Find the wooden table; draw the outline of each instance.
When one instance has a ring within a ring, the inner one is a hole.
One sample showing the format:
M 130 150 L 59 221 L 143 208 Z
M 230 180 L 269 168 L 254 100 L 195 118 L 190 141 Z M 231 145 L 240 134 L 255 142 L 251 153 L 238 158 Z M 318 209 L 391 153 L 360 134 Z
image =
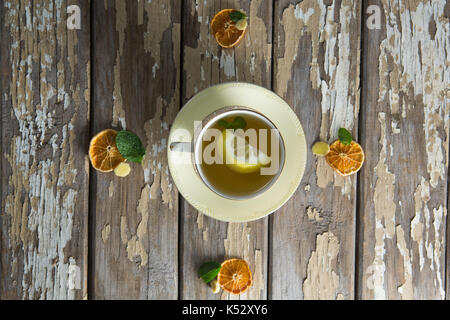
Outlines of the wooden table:
M 239 0 L 155 0 L 149 1 L 5 0 L 0 3 L 1 183 L 1 231 L 0 299 L 408 299 L 444 299 L 450 296 L 448 201 L 450 42 L 450 3 L 444 0 L 373 0 L 363 1 L 339 0 Z M 218 222 L 194 210 L 178 193 L 167 169 L 166 144 L 171 124 L 182 105 L 201 89 L 228 81 L 245 81 L 274 90 L 294 109 L 304 128 L 309 149 L 316 140 L 334 141 L 339 127 L 349 128 L 365 150 L 366 160 L 360 173 L 347 178 L 338 177 L 323 161 L 310 154 L 300 187 L 288 203 L 267 218 L 244 224 Z M 133 130 L 145 142 L 147 156 L 142 166 L 134 165 L 131 175 L 124 179 L 92 170 L 86 153 L 91 136 L 109 127 Z M 213 293 L 197 276 L 198 266 L 208 260 L 220 261 L 233 256 L 248 260 L 254 275 L 254 287 L 241 297 Z M 221 50 L 209 32 L 209 21 L 222 8 L 240 8 L 249 15 L 249 30 L 243 42 L 234 49 Z M 81 29 L 68 29 L 66 19 L 74 17 L 68 5 L 80 7 Z M 78 271 L 81 283 L 74 286 Z

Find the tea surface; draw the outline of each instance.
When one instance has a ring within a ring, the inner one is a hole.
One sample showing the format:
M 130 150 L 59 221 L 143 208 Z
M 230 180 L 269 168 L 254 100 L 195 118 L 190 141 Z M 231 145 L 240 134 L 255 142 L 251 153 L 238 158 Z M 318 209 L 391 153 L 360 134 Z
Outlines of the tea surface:
M 222 163 L 207 164 L 204 160 L 200 166 L 204 177 L 215 190 L 224 195 L 228 195 L 232 197 L 245 197 L 255 193 L 261 190 L 270 183 L 276 174 L 267 175 L 261 174 L 261 169 L 254 170 L 250 172 L 239 172 L 247 170 L 237 170 L 236 166 L 231 165 L 226 163 L 225 157 L 221 155 Z M 223 133 L 225 129 L 221 120 L 225 120 L 228 123 L 239 123 L 240 117 L 245 120 L 246 125 L 243 129 L 245 133 L 248 129 L 255 129 L 257 143 L 253 147 L 257 148 L 261 145 L 262 137 L 259 130 L 266 130 L 267 134 L 266 150 L 262 149 L 270 158 L 271 154 L 271 135 L 270 131 L 272 128 L 264 121 L 258 117 L 245 113 L 241 114 L 237 113 L 216 121 L 210 128 L 217 129 Z M 212 143 L 216 143 L 212 137 L 212 141 L 202 141 L 202 154 L 204 153 L 206 146 Z M 278 152 L 278 163 L 280 163 L 281 152 Z M 245 136 L 247 143 L 251 143 L 249 137 Z M 269 165 L 259 165 L 263 167 L 271 166 Z M 227 130 L 233 132 L 232 128 Z

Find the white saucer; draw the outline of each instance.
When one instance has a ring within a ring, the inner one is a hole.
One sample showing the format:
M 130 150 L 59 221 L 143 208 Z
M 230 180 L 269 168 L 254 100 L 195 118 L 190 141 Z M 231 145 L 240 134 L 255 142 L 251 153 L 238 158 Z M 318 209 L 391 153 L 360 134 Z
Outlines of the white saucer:
M 200 92 L 189 100 L 178 114 L 172 125 L 168 141 L 168 146 L 175 142 L 192 142 L 194 134 L 194 121 L 200 121 L 213 112 L 228 106 L 243 106 L 251 108 L 261 113 L 271 120 L 279 130 L 285 144 L 286 151 L 284 167 L 278 179 L 266 192 L 251 199 L 239 200 L 231 200 L 220 196 L 208 188 L 196 173 L 191 158 L 191 154 L 187 152 L 173 151 L 168 147 L 168 162 L 171 175 L 181 195 L 194 207 L 201 212 L 215 219 L 230 222 L 245 222 L 261 218 L 279 209 L 292 195 L 296 190 L 303 176 L 307 158 L 306 140 L 299 120 L 296 115 L 286 102 L 273 92 L 262 87 L 253 84 L 232 82 L 213 86 Z

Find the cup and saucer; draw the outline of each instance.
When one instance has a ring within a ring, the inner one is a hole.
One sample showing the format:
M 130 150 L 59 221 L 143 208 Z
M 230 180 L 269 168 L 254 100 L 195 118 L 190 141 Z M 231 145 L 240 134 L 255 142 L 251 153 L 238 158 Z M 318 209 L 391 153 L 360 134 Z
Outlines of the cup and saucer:
M 167 150 L 169 169 L 174 182 L 182 196 L 195 208 L 206 215 L 219 220 L 229 222 L 246 222 L 259 219 L 275 211 L 288 201 L 298 187 L 304 172 L 307 159 L 307 151 L 305 135 L 300 122 L 296 115 L 287 103 L 275 93 L 267 89 L 253 84 L 237 82 L 231 82 L 212 86 L 198 93 L 186 103 L 175 118 L 170 131 Z M 201 162 L 203 139 L 208 131 L 213 129 L 213 125 L 220 120 L 229 119 L 236 115 L 253 117 L 268 127 L 272 133 L 276 132 L 275 139 L 272 135 L 272 141 L 276 141 L 280 151 L 276 169 L 271 174 L 265 185 L 253 192 L 239 196 L 224 192 L 215 187 L 202 168 Z

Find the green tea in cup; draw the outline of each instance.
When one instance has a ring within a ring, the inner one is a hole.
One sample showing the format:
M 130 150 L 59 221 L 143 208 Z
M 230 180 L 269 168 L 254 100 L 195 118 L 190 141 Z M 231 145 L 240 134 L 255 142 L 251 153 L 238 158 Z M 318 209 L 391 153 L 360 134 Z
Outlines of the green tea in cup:
M 227 107 L 216 112 L 201 122 L 201 129 L 197 128 L 194 146 L 194 159 L 196 171 L 207 186 L 216 193 L 226 198 L 237 200 L 248 199 L 261 194 L 271 187 L 281 172 L 284 162 L 284 143 L 278 130 L 271 121 L 262 114 L 249 108 L 241 107 Z

